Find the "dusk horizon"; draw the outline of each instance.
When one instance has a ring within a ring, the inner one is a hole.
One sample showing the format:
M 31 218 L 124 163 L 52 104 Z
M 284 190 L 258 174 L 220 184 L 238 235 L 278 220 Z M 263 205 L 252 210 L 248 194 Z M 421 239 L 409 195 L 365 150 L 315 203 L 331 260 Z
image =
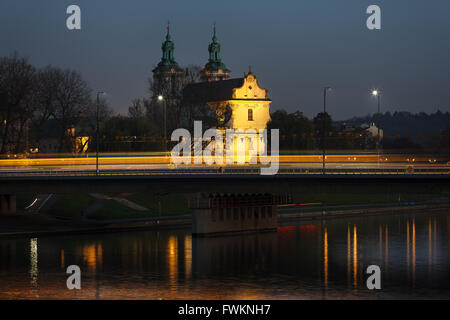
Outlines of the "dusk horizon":
M 168 20 L 170 22 L 172 39 L 175 45 L 175 59 L 182 68 L 191 65 L 204 66 L 207 61 L 207 48 L 212 36 L 213 23 L 217 25 L 217 36 L 222 48 L 222 60 L 231 71 L 230 78 L 240 78 L 251 68 L 258 78 L 262 87 L 268 88 L 273 110 L 284 109 L 289 112 L 300 111 L 311 119 L 322 110 L 322 87 L 331 86 L 328 111 L 334 120 L 340 120 L 376 113 L 376 102 L 370 94 L 372 88 L 383 91 L 381 112 L 407 111 L 414 113 L 423 112 L 450 111 L 450 96 L 447 89 L 450 83 L 450 57 L 445 54 L 450 48 L 448 42 L 436 40 L 432 35 L 450 30 L 450 26 L 445 19 L 450 10 L 450 5 L 442 0 L 425 5 L 422 1 L 379 2 L 383 7 L 382 30 L 368 30 L 365 25 L 367 1 L 348 1 L 338 4 L 319 1 L 314 3 L 298 3 L 287 1 L 281 6 L 268 2 L 242 3 L 239 10 L 231 10 L 235 5 L 216 4 L 213 8 L 202 1 L 192 3 L 188 12 L 185 3 L 172 2 L 168 5 L 137 1 L 132 4 L 78 1 L 82 9 L 82 29 L 71 31 L 64 28 L 68 1 L 54 2 L 46 1 L 24 5 L 21 1 L 3 1 L 0 5 L 0 39 L 3 45 L 0 49 L 0 56 L 10 56 L 14 51 L 38 67 L 49 65 L 77 70 L 93 89 L 107 92 L 107 102 L 115 112 L 125 115 L 133 99 L 149 97 L 148 80 L 161 57 L 161 45 L 164 40 Z

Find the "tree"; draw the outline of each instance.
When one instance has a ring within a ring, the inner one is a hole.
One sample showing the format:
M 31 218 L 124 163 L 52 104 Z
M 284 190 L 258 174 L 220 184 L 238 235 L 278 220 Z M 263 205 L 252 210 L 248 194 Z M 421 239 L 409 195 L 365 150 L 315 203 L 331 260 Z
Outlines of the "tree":
M 26 151 L 26 146 L 28 135 L 28 122 L 34 110 L 33 97 L 35 83 L 35 77 L 36 69 L 24 58 L 19 58 L 16 52 L 9 57 L 4 57 L 0 59 L 0 104 L 1 138 L 0 153 L 11 152 L 16 153 Z
M 158 150 L 161 146 L 161 139 L 158 139 L 158 127 L 148 117 L 130 117 L 118 115 L 115 115 L 106 120 L 102 133 L 102 138 L 101 151 L 139 151 Z
M 312 149 L 314 146 L 314 137 L 310 136 L 313 131 L 313 126 L 310 120 L 299 111 L 290 114 L 282 109 L 276 111 L 271 114 L 271 120 L 268 124 L 268 129 L 280 129 L 280 148 L 285 149 Z
M 55 105 L 54 116 L 57 121 L 59 129 L 59 143 L 58 152 L 62 152 L 66 143 L 65 139 L 67 136 L 67 130 L 72 127 L 76 118 L 85 113 L 87 114 L 94 105 L 91 99 L 91 90 L 82 78 L 80 74 L 74 71 L 68 69 L 66 70 L 58 70 L 56 75 L 58 79 L 58 85 L 56 89 L 56 101 Z
M 145 113 L 145 111 L 143 103 L 141 99 L 134 99 L 128 109 L 128 113 L 129 117 L 133 118 L 137 118 L 144 117 Z
M 330 146 L 329 140 L 329 136 L 333 136 L 335 130 L 333 126 L 332 118 L 331 117 L 328 113 L 321 112 L 316 115 L 316 116 L 313 120 L 316 138 L 318 142 L 318 146 L 322 149 L 323 147 L 328 148 L 328 146 Z M 325 140 L 324 142 L 324 138 L 325 136 Z M 325 142 L 325 147 L 324 145 Z
M 200 73 L 201 67 L 196 65 L 189 65 L 181 76 L 174 77 L 170 77 L 164 81 L 156 82 L 149 78 L 149 86 L 150 100 L 142 99 L 142 103 L 145 108 L 147 116 L 160 127 L 161 137 L 163 134 L 164 112 L 166 112 L 166 124 L 168 134 L 177 128 L 188 128 L 193 125 L 193 121 L 205 116 L 209 111 L 206 106 L 200 106 L 185 104 L 183 100 L 183 90 L 187 84 L 200 81 Z M 157 99 L 160 94 L 164 100 Z
M 45 123 L 50 119 L 54 117 L 57 105 L 57 94 L 60 77 L 60 69 L 50 66 L 45 67 L 45 68 L 38 70 L 36 75 L 35 100 L 35 111 L 32 115 L 31 125 L 31 129 L 34 140 L 38 145 L 42 137 L 42 129 Z

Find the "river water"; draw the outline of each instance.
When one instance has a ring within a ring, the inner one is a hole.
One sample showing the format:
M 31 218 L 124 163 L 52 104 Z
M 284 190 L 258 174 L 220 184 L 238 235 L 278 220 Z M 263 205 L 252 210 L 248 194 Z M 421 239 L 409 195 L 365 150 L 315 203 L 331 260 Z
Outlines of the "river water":
M 0 299 L 367 299 L 450 298 L 450 212 L 429 214 L 371 216 L 297 223 L 280 226 L 276 232 L 211 238 L 191 238 L 190 229 L 153 231 L 143 231 L 19 239 L 0 240 Z M 381 290 L 369 290 L 366 285 L 368 265 L 378 265 L 381 270 Z M 81 270 L 81 290 L 68 290 L 66 268 L 70 265 L 78 265 Z

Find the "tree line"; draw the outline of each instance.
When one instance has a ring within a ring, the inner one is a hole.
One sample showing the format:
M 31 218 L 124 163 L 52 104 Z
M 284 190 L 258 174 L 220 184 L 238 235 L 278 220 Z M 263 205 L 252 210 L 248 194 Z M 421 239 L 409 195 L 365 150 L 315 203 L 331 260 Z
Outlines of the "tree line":
M 30 64 L 28 60 L 15 54 L 0 59 L 0 154 L 20 154 L 32 152 L 33 148 L 38 146 L 40 152 L 46 151 L 43 147 L 51 141 L 54 152 L 95 152 L 96 142 L 96 96 L 81 75 L 74 70 L 48 66 L 39 69 Z M 368 133 L 363 123 L 380 123 L 385 132 L 381 145 L 388 149 L 421 148 L 429 146 L 436 148 L 448 148 L 450 144 L 450 115 L 441 113 L 429 115 L 422 113 L 415 115 L 408 113 L 378 114 L 361 118 L 354 118 L 344 122 L 334 122 L 328 113 L 319 112 L 312 120 L 299 111 L 289 113 L 284 110 L 272 111 L 268 129 L 280 129 L 280 149 L 285 150 L 319 150 L 324 147 L 328 149 L 375 149 L 377 137 Z M 173 130 L 180 127 L 191 129 L 194 120 L 202 120 L 206 126 L 215 124 L 215 114 L 205 105 L 188 105 L 184 103 L 182 94 L 184 86 L 190 83 L 199 81 L 200 66 L 190 65 L 181 77 L 170 79 L 166 82 L 156 84 L 149 79 L 148 96 L 131 101 L 127 115 L 114 114 L 103 98 L 99 101 L 99 141 L 100 151 L 157 151 L 165 148 Z M 435 139 L 424 139 L 420 141 L 409 135 L 393 134 L 391 128 L 406 128 L 405 122 L 410 126 L 420 127 L 420 120 L 427 121 L 428 126 L 432 126 Z M 436 134 L 438 123 L 442 129 Z M 85 136 L 84 141 L 76 138 L 80 136 Z
M 92 117 L 96 111 L 91 89 L 79 73 L 73 70 L 49 66 L 38 68 L 34 66 L 25 58 L 20 57 L 15 53 L 10 56 L 0 58 L 0 153 L 28 153 L 32 147 L 38 145 L 49 133 L 56 143 L 55 151 L 60 152 L 70 152 L 73 148 L 73 126 L 83 117 Z M 100 115 L 104 118 L 111 114 L 106 105 L 102 102 Z M 49 120 L 52 125 L 48 128 Z

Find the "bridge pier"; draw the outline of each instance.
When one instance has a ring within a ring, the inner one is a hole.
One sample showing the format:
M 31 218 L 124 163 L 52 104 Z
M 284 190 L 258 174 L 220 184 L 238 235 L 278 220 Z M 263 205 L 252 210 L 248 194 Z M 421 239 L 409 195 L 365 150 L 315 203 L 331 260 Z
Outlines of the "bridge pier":
M 16 211 L 16 195 L 14 194 L 11 194 L 7 195 L 0 195 L 0 214 L 4 214 L 15 213 Z
M 233 194 L 217 195 L 211 194 L 207 195 L 197 194 L 197 198 L 190 202 L 190 206 L 193 210 L 192 234 L 195 236 L 208 236 L 224 234 L 270 231 L 275 231 L 277 228 L 277 205 L 290 202 L 290 196 L 276 196 L 269 194 Z

